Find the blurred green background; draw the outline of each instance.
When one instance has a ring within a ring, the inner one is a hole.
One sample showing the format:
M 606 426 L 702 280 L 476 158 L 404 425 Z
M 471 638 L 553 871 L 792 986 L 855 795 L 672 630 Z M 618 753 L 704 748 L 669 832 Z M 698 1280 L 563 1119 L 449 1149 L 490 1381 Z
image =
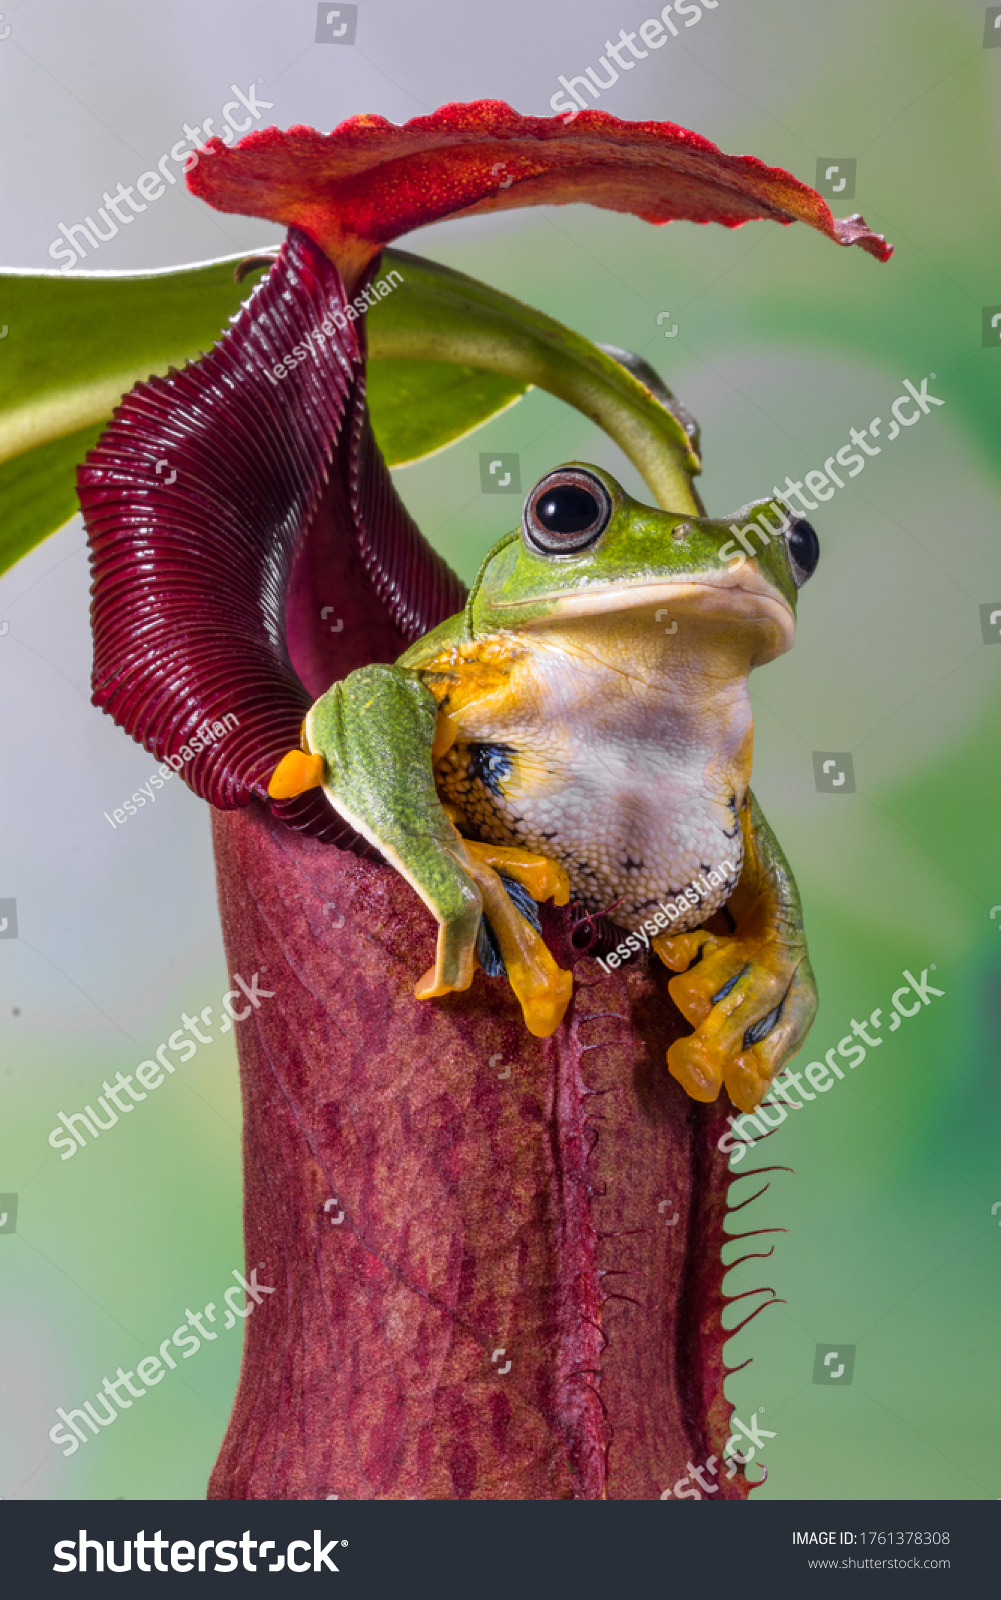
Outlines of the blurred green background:
M 897 247 L 887 266 L 800 227 L 661 228 L 581 207 L 551 208 L 428 228 L 403 243 L 525 299 L 594 339 L 626 346 L 648 358 L 703 425 L 705 505 L 716 516 L 822 464 L 858 429 L 884 418 L 907 377 L 947 402 L 902 434 L 815 515 L 822 564 L 802 598 L 796 649 L 751 679 L 757 717 L 754 788 L 798 876 L 822 1005 L 802 1063 L 821 1054 L 925 967 L 944 993 L 738 1167 L 785 1165 L 734 1226 L 789 1230 L 738 1249 L 776 1249 L 730 1274 L 730 1293 L 769 1284 L 781 1298 L 728 1346 L 730 1362 L 754 1361 L 727 1383 L 738 1414 L 771 1430 L 763 1498 L 1001 1498 L 997 1450 L 1001 1188 L 998 1028 L 1001 1021 L 1001 871 L 997 819 L 1001 647 L 983 643 L 979 606 L 1001 600 L 1000 344 L 981 346 L 982 307 L 1001 304 L 1001 230 L 998 217 L 1001 50 L 983 48 L 985 7 L 900 0 L 804 8 L 788 0 L 722 3 L 674 51 L 637 65 L 600 103 L 618 116 L 669 118 L 814 183 L 818 156 L 857 160 L 857 191 L 834 214 L 859 211 Z M 117 833 L 102 818 L 148 776 L 152 762 L 88 705 L 87 576 L 79 519 L 0 581 L 7 762 L 1 894 L 18 897 L 19 939 L 0 945 L 0 1046 L 3 1052 L 0 1190 L 19 1193 L 17 1234 L 1 1238 L 3 1497 L 201 1498 L 225 1426 L 239 1368 L 238 1330 L 220 1336 L 69 1460 L 47 1441 L 55 1410 L 93 1398 L 102 1376 L 155 1350 L 192 1308 L 217 1301 L 241 1262 L 239 1100 L 232 1035 L 217 1040 L 117 1128 L 64 1164 L 45 1142 L 56 1115 L 91 1101 L 105 1075 L 130 1070 L 190 1013 L 215 1004 L 228 985 L 214 910 L 207 813 L 180 785 Z M 653 5 L 593 3 L 568 23 L 554 7 L 519 5 L 467 41 L 455 5 L 431 5 L 419 39 L 373 10 L 363 86 L 310 42 L 313 12 L 299 21 L 304 56 L 265 89 L 283 126 L 378 109 L 398 121 L 444 99 L 493 94 L 544 113 L 558 77 L 597 62 L 605 36 L 655 13 Z M 642 498 L 641 483 L 617 450 L 577 414 L 535 391 L 472 437 L 394 476 L 422 528 L 468 581 L 487 546 L 517 521 L 519 498 L 480 493 L 479 452 L 517 451 L 523 487 L 566 458 L 599 462 Z M 271 226 L 230 219 L 206 247 L 187 199 L 169 260 L 194 259 L 273 237 Z M 817 793 L 812 751 L 852 752 L 856 793 Z M 852 1385 L 813 1384 L 815 1347 L 856 1345 Z M 220 29 L 205 107 L 240 73 Z M 295 55 L 292 22 L 248 6 L 260 34 L 280 25 L 281 62 Z M 39 225 L 24 258 L 42 266 L 52 228 Z M 50 214 L 77 218 L 92 200 Z

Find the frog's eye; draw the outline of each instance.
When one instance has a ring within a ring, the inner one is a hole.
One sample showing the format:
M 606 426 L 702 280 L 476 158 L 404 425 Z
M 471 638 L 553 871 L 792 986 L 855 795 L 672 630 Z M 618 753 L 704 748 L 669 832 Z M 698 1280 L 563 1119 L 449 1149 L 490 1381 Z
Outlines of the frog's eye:
M 573 554 L 585 549 L 596 541 L 607 525 L 612 511 L 611 498 L 605 486 L 596 475 L 578 468 L 561 468 L 547 475 L 531 491 L 525 503 L 522 522 L 524 539 L 529 546 L 548 555 Z
M 798 589 L 812 576 L 819 562 L 820 549 L 818 536 L 810 523 L 805 518 L 797 518 L 791 522 L 786 532 L 786 543 L 793 575 Z

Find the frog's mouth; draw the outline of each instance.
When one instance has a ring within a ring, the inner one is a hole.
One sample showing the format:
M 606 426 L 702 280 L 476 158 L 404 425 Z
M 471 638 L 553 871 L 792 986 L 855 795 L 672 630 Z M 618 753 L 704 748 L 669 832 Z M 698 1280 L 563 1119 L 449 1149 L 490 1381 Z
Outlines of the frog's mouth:
M 611 618 L 614 613 L 649 613 L 650 626 L 669 640 L 684 622 L 730 626 L 745 639 L 753 666 L 765 664 L 791 648 L 795 635 L 795 614 L 787 599 L 748 564 L 735 574 L 724 571 L 692 581 L 643 578 L 629 581 L 591 584 L 558 596 L 544 616 L 527 617 L 519 626 L 531 631 L 575 619 Z M 521 609 L 538 608 L 538 600 L 530 599 L 494 605 L 493 610 L 515 614 Z

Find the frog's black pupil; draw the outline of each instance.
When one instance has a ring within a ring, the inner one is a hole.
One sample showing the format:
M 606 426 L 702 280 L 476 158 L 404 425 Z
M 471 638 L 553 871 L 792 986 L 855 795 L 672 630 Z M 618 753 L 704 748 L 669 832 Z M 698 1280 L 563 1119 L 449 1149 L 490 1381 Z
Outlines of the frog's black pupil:
M 806 577 L 811 576 L 818 565 L 820 550 L 818 537 L 812 526 L 806 519 L 801 518 L 793 522 L 787 534 L 787 543 L 791 556 Z
M 536 503 L 535 516 L 540 525 L 548 531 L 557 534 L 571 534 L 581 532 L 591 527 L 599 518 L 601 509 L 595 496 L 585 488 L 570 484 L 563 484 L 546 491 Z

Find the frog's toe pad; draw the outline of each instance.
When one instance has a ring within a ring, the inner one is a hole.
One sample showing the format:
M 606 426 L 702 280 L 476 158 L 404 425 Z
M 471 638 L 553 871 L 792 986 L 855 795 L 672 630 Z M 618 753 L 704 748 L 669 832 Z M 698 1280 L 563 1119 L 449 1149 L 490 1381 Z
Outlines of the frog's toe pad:
M 572 974 L 557 967 L 545 950 L 546 961 L 537 958 L 534 962 L 513 961 L 508 964 L 508 979 L 521 1005 L 526 1028 L 534 1037 L 547 1038 L 559 1027 L 571 998 L 573 986 Z
M 734 1105 L 743 1112 L 753 1110 L 766 1092 L 776 1065 L 774 1048 L 764 1048 L 764 1040 L 771 1044 L 768 1033 L 759 1036 L 762 1041 L 761 1055 L 754 1047 L 754 1031 L 750 1028 L 734 1035 L 731 1019 L 724 1014 L 717 1016 L 714 1008 L 708 1010 L 706 1019 L 690 1036 L 677 1040 L 670 1046 L 667 1056 L 668 1069 L 691 1098 L 704 1102 L 715 1102 L 724 1083 Z M 773 1028 L 782 1012 L 776 1007 L 766 1019 Z M 678 1004 L 673 982 L 670 991 Z
M 678 966 L 686 955 L 696 963 L 669 980 L 669 994 L 694 1029 L 693 1035 L 673 1042 L 668 1052 L 668 1069 L 692 1098 L 706 1102 L 715 1100 L 724 1084 L 735 1107 L 749 1112 L 759 1104 L 776 1072 L 798 1051 L 816 1012 L 816 986 L 802 947 L 793 947 L 776 938 L 707 937 L 703 930 L 673 939 L 669 950 L 657 950 L 668 965 Z
M 295 797 L 322 783 L 326 764 L 322 755 L 307 753 L 301 750 L 292 750 L 284 757 L 275 769 L 268 786 L 268 794 L 273 799 L 287 799 Z
M 674 1042 L 668 1050 L 667 1060 L 669 1072 L 681 1085 L 690 1098 L 706 1103 L 717 1100 L 723 1079 L 720 1065 L 706 1048 L 704 1043 L 693 1035 Z
M 417 999 L 439 998 L 451 992 L 467 990 L 471 985 L 476 968 L 476 931 L 480 922 L 479 907 L 439 924 L 435 963 L 420 978 L 414 988 L 414 994 Z
M 706 947 L 716 948 L 718 941 L 704 929 L 698 929 L 691 932 L 677 935 L 661 934 L 654 937 L 651 942 L 654 949 L 662 962 L 674 973 L 684 973 Z
M 770 1087 L 772 1067 L 767 1059 L 760 1059 L 752 1049 L 743 1052 L 726 1065 L 725 1080 L 728 1094 L 733 1104 L 742 1112 L 754 1111 Z
M 420 1000 L 442 997 L 447 994 L 453 992 L 453 986 L 440 980 L 436 963 L 424 972 L 414 988 L 414 997 Z

